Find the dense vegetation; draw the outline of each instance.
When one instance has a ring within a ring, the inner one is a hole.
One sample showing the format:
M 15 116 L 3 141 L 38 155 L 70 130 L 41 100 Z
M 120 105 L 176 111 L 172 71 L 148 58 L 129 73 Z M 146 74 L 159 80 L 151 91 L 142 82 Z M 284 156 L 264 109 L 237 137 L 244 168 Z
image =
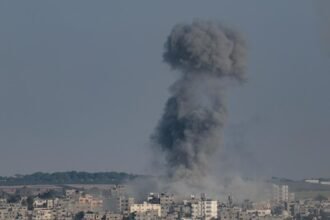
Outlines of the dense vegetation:
M 125 181 L 134 179 L 140 176 L 136 175 L 120 172 L 98 172 L 94 173 L 84 172 L 71 171 L 69 172 L 65 172 L 45 173 L 39 172 L 27 175 L 17 175 L 13 177 L 0 177 L 0 185 L 26 185 L 47 184 L 117 184 L 124 183 Z

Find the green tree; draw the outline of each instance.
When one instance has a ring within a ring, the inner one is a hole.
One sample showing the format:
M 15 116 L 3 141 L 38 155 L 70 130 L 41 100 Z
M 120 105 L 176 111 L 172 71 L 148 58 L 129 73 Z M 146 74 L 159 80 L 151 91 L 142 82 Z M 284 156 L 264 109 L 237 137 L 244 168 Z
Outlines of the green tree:
M 33 208 L 34 198 L 32 196 L 28 196 L 30 197 L 27 197 L 26 203 L 27 201 L 27 206 L 28 210 L 33 210 L 34 206 Z
M 74 220 L 83 220 L 84 216 L 84 212 L 80 211 L 82 212 L 78 212 L 74 217 Z
M 18 195 L 11 195 L 7 200 L 8 203 L 18 203 L 21 199 L 22 198 Z

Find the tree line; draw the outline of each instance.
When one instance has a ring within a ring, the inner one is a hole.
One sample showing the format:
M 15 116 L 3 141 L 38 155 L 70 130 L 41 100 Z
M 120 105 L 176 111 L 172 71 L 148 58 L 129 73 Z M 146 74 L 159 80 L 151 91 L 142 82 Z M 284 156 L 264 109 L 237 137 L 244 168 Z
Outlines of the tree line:
M 26 175 L 16 175 L 12 177 L 0 177 L 0 185 L 26 185 L 47 184 L 120 184 L 126 181 L 136 179 L 139 175 L 130 174 L 122 172 L 94 172 L 96 173 L 84 172 L 70 171 L 68 172 L 59 172 L 49 173 L 37 172 L 32 174 Z

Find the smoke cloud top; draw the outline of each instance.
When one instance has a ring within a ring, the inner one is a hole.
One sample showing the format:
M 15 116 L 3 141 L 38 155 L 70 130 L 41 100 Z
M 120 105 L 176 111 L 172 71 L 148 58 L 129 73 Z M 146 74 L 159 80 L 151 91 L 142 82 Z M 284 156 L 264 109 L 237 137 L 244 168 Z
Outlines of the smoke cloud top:
M 218 77 L 227 76 L 234 77 L 239 80 L 244 79 L 245 59 L 246 51 L 245 44 L 240 34 L 234 30 L 226 27 L 219 23 L 203 21 L 196 21 L 191 24 L 180 24 L 175 26 L 169 36 L 165 44 L 165 51 L 163 55 L 164 61 L 170 65 L 174 69 L 178 69 L 189 75 L 193 74 L 206 75 L 213 75 Z
M 163 115 L 151 138 L 154 148 L 164 156 L 167 176 L 174 181 L 183 181 L 189 185 L 196 186 L 200 185 L 208 174 L 208 166 L 211 157 L 222 145 L 223 128 L 225 124 L 227 111 L 224 93 L 226 81 L 231 80 L 241 82 L 245 80 L 246 49 L 244 40 L 238 32 L 219 23 L 208 21 L 195 21 L 191 24 L 179 24 L 173 28 L 165 43 L 163 59 L 174 70 L 180 71 L 180 77 L 170 88 L 170 96 L 166 103 Z

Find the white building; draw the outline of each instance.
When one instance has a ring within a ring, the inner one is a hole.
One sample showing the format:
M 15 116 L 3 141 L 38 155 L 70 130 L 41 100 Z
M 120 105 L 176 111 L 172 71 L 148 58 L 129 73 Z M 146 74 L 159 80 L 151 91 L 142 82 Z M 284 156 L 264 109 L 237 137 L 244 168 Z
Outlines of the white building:
M 325 185 L 330 185 L 330 181 L 320 181 L 320 184 Z
M 320 180 L 318 179 L 305 179 L 304 181 L 307 183 L 311 183 L 318 184 L 320 183 Z
M 134 204 L 130 206 L 130 213 L 136 213 L 141 214 L 145 213 L 150 212 L 156 213 L 159 218 L 161 215 L 161 208 L 160 204 L 152 204 L 145 202 L 141 204 Z
M 289 189 L 288 185 L 279 185 L 273 184 L 272 199 L 272 200 L 274 203 L 287 202 L 289 201 Z
M 35 200 L 34 198 L 33 207 L 36 208 L 46 208 L 47 206 L 47 200 L 42 199 L 38 198 L 36 198 Z
M 191 206 L 192 217 L 193 219 L 197 219 L 201 218 L 207 220 L 211 219 L 212 218 L 217 218 L 218 216 L 218 203 L 216 200 L 204 199 L 206 200 L 200 200 L 195 202 L 197 203 L 192 203 Z

